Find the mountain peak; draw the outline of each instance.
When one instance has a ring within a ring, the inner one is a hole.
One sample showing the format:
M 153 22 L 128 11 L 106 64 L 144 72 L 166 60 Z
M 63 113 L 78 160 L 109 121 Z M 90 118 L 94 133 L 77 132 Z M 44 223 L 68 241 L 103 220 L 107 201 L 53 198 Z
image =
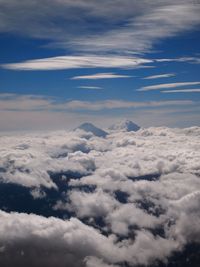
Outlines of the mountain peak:
M 85 122 L 75 129 L 75 130 L 78 129 L 82 130 L 86 132 L 90 132 L 94 135 L 96 136 L 105 138 L 106 137 L 108 133 L 92 124 L 92 123 Z
M 138 131 L 140 128 L 140 126 L 139 126 L 131 121 L 132 120 L 126 120 L 128 119 L 124 120 L 119 123 L 113 125 L 108 129 L 112 130 L 125 131 L 129 132 L 132 131 Z

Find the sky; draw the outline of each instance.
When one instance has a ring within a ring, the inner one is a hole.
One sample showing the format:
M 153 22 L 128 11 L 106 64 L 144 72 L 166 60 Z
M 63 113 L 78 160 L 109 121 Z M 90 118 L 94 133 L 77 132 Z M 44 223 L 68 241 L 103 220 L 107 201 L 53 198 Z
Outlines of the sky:
M 200 53 L 199 49 L 200 37 L 200 0 L 157 0 L 151 1 L 143 0 L 139 1 L 133 0 L 51 0 L 20 0 L 0 0 L 0 45 L 1 49 L 0 66 L 0 131 L 59 129 L 72 128 L 84 121 L 91 121 L 102 127 L 106 127 L 116 121 L 126 118 L 130 119 L 142 126 L 155 126 L 188 127 L 200 124 L 200 79 L 199 75 Z

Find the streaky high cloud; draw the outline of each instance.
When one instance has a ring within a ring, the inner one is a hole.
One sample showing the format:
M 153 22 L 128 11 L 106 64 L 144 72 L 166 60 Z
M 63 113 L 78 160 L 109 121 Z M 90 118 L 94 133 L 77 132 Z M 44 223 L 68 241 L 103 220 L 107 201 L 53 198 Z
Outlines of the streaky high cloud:
M 31 60 L 26 61 L 17 63 L 5 64 L 1 65 L 2 68 L 13 70 L 35 71 L 38 70 L 60 70 L 64 69 L 85 68 L 135 68 L 147 63 L 147 64 L 152 62 L 152 60 L 134 57 L 120 56 L 108 56 L 86 55 L 80 56 L 64 56 L 47 58 Z
M 199 5 L 193 5 L 190 1 L 189 3 L 177 1 L 173 2 L 166 2 L 165 4 L 155 1 L 153 6 L 147 8 L 148 12 L 141 12 L 141 15 L 129 18 L 120 28 L 108 30 L 105 34 L 90 36 L 87 39 L 83 37 L 73 40 L 72 44 L 78 49 L 88 51 L 95 51 L 106 52 L 118 51 L 122 52 L 126 51 L 143 52 L 149 51 L 157 41 L 165 38 L 175 36 L 180 33 L 197 26 L 200 22 L 199 15 Z
M 176 75 L 173 73 L 170 73 L 166 74 L 154 75 L 145 77 L 142 79 L 147 79 L 147 80 L 164 78 L 174 77 Z
M 124 0 L 123 3 L 119 0 L 101 1 L 101 5 L 98 0 L 90 1 L 79 0 L 77 1 L 68 0 L 52 1 L 47 5 L 47 0 L 42 1 L 36 0 L 32 2 L 12 0 L 8 6 L 7 0 L 1 0 L 0 5 L 2 12 L 0 19 L 1 24 L 0 29 L 1 32 L 9 32 L 29 37 L 47 39 L 51 45 L 69 49 L 76 52 L 91 51 L 108 52 L 110 53 L 131 51 L 136 52 L 142 52 L 149 51 L 155 43 L 165 38 L 175 36 L 186 31 L 198 26 L 200 22 L 199 15 L 200 6 L 195 4 L 193 0 L 183 1 L 182 0 L 150 1 L 142 0 L 139 2 L 135 0 Z M 57 22 L 55 18 L 60 18 Z M 91 21 L 95 23 L 87 23 Z
M 104 88 L 97 86 L 78 86 L 78 88 L 83 89 L 96 90 L 101 90 Z
M 154 61 L 159 62 L 177 62 L 184 63 L 186 62 L 190 63 L 199 64 L 200 62 L 200 57 L 196 56 L 198 57 L 188 57 L 172 58 L 167 58 L 157 59 Z
M 96 73 L 98 74 L 87 75 L 81 76 L 77 76 L 70 78 L 73 80 L 79 80 L 84 79 L 89 80 L 104 79 L 109 79 L 124 78 L 128 78 L 133 77 L 128 75 L 123 75 L 111 73 Z
M 139 91 L 145 91 L 158 90 L 163 89 L 174 88 L 186 86 L 190 86 L 199 85 L 200 83 L 200 82 L 177 82 L 175 83 L 169 83 L 159 84 L 147 86 L 145 86 L 139 89 L 136 90 Z
M 199 93 L 200 91 L 200 89 L 181 89 L 179 90 L 170 90 L 162 91 L 162 93 Z

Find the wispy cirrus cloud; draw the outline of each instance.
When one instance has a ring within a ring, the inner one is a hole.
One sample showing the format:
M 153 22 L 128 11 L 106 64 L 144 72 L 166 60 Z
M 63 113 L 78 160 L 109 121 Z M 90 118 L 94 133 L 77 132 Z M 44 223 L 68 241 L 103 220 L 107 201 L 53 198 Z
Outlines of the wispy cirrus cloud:
M 108 56 L 86 55 L 82 55 L 80 56 L 65 56 L 46 58 L 41 59 L 29 60 L 22 62 L 1 65 L 1 67 L 5 69 L 16 70 L 30 71 L 45 70 L 60 70 L 64 69 L 87 68 L 136 68 L 145 64 L 152 63 L 152 60 L 137 57 L 117 56 Z
M 78 86 L 78 88 L 83 89 L 96 90 L 101 90 L 104 88 L 97 86 Z
M 167 0 L 164 4 L 160 1 L 155 1 L 151 7 L 147 5 L 147 9 L 137 16 L 129 17 L 121 27 L 116 28 L 106 31 L 104 34 L 91 36 L 87 36 L 87 38 L 81 37 L 73 40 L 72 42 L 74 46 L 85 51 L 92 51 L 107 52 L 118 51 L 122 52 L 126 51 L 145 52 L 151 50 L 152 46 L 160 40 L 178 35 L 183 32 L 196 26 L 200 23 L 199 15 L 200 7 L 199 5 L 194 5 L 189 0 L 189 3 L 177 1 L 172 2 Z
M 168 73 L 166 74 L 162 74 L 149 76 L 142 78 L 146 80 L 156 79 L 165 78 L 173 77 L 176 75 L 173 73 Z
M 127 75 L 123 75 L 111 73 L 95 73 L 97 74 L 87 75 L 81 76 L 77 76 L 70 78 L 73 80 L 85 80 L 83 79 L 90 80 L 105 79 L 109 79 L 124 78 L 131 78 L 132 76 Z
M 199 14 L 200 10 L 200 5 L 195 5 L 193 0 L 184 1 L 184 0 L 149 1 L 143 0 L 139 1 L 135 0 L 118 0 L 102 0 L 101 3 L 97 0 L 90 1 L 80 0 L 75 1 L 71 0 L 38 1 L 40 0 L 31 1 L 21 0 L 20 2 L 16 0 L 7 1 L 1 0 L 0 5 L 2 12 L 0 15 L 0 32 L 9 32 L 22 35 L 27 37 L 47 39 L 50 44 L 60 48 L 67 48 L 74 52 L 86 52 L 99 53 L 126 53 L 126 51 L 139 52 L 145 52 L 150 50 L 154 44 L 163 39 L 174 36 L 198 26 L 200 22 Z
M 162 93 L 200 93 L 200 89 L 181 89 L 177 90 L 170 90 L 162 91 Z
M 157 59 L 154 61 L 159 62 L 174 62 L 187 63 L 200 64 L 200 57 L 196 56 L 198 57 L 188 57 L 172 58 L 163 58 Z
M 199 85 L 200 83 L 200 82 L 178 82 L 176 83 L 169 83 L 159 84 L 147 86 L 145 86 L 139 89 L 136 90 L 139 91 L 145 91 L 158 90 L 163 89 L 174 88 L 186 86 L 190 86 Z

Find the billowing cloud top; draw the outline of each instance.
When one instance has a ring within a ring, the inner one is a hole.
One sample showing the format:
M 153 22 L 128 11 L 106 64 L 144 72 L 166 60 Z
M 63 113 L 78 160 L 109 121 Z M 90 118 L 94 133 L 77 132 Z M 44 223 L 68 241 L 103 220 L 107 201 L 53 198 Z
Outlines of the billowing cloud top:
M 0 136 L 1 155 L 0 162 L 0 201 L 1 205 L 0 218 L 0 266 L 56 266 L 87 267 L 151 266 L 159 262 L 164 262 L 177 261 L 187 263 L 186 259 L 179 257 L 192 243 L 194 252 L 196 245 L 199 249 L 200 237 L 200 214 L 199 210 L 200 196 L 200 166 L 199 162 L 200 154 L 199 127 L 195 127 L 183 129 L 155 128 L 140 129 L 136 132 L 128 132 L 118 127 L 103 138 L 83 129 L 70 132 L 63 131 Z M 194 263 L 194 255 L 189 253 L 187 258 Z M 199 260 L 198 251 L 195 259 Z

